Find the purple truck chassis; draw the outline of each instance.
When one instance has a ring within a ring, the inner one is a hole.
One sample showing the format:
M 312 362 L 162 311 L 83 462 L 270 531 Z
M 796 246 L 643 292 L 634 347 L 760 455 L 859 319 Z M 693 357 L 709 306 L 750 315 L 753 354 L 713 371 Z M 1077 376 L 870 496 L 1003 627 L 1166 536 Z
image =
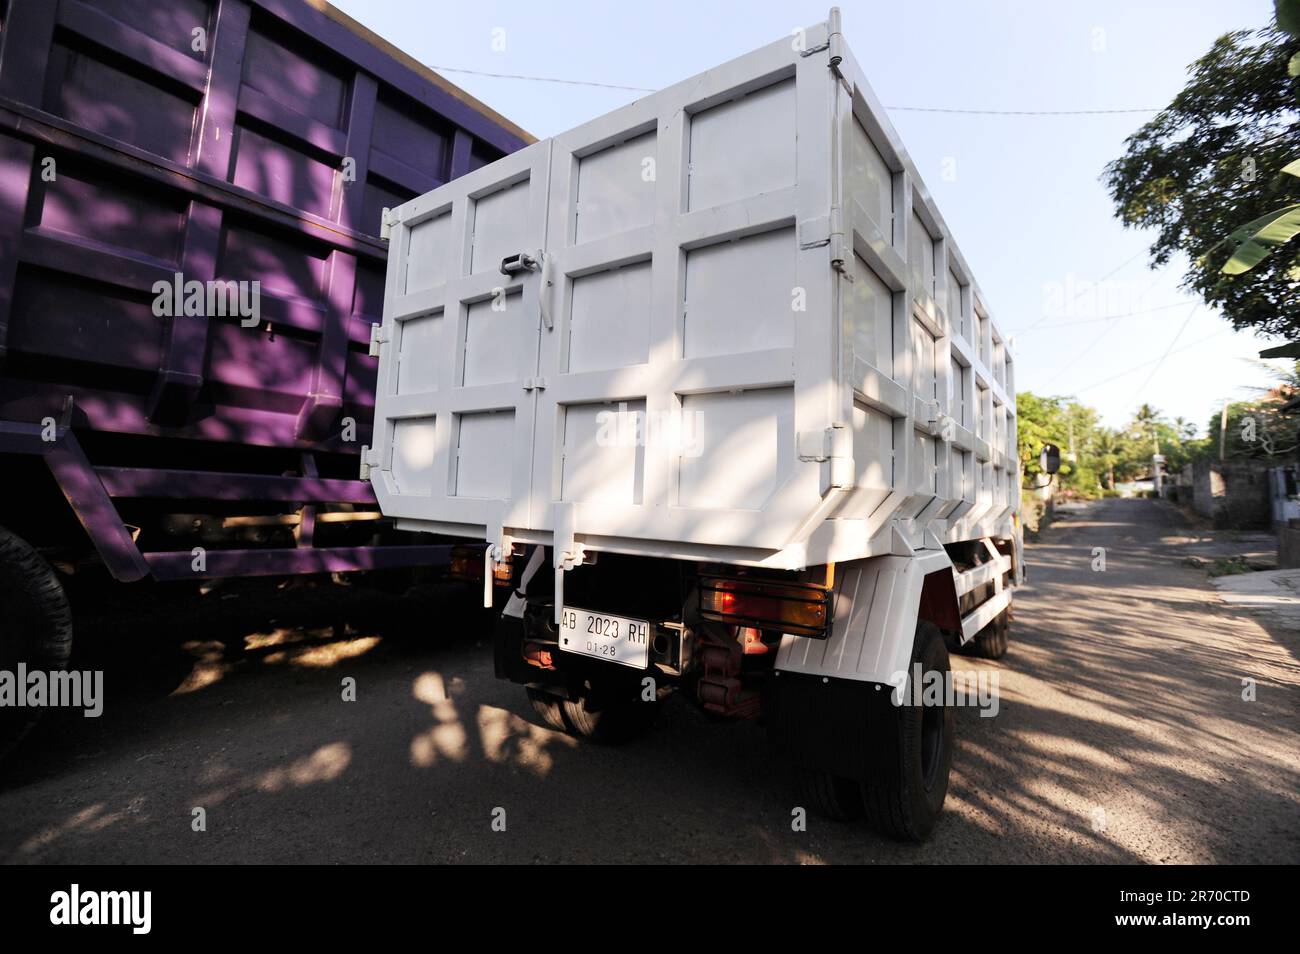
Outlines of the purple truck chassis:
M 445 566 L 451 549 L 450 545 L 420 546 L 376 546 L 316 548 L 313 543 L 317 505 L 332 503 L 376 505 L 368 482 L 317 478 L 91 466 L 70 428 L 58 427 L 54 441 L 44 440 L 39 425 L 0 421 L 0 453 L 41 456 L 106 568 L 117 581 L 132 582 L 148 577 L 167 580 L 379 570 L 418 565 Z M 180 500 L 244 500 L 295 502 L 302 505 L 296 548 L 206 549 L 203 570 L 194 570 L 194 550 L 141 552 L 113 500 L 140 498 Z

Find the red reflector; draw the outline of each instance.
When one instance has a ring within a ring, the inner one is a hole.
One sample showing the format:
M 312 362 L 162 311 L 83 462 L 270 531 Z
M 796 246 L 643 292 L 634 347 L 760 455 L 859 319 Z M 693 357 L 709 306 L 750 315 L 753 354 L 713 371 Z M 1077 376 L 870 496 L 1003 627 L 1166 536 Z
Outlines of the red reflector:
M 742 654 L 747 655 L 758 655 L 768 653 L 769 647 L 763 642 L 760 629 L 752 627 L 740 627 L 738 637 L 742 647 Z
M 531 665 L 544 669 L 553 669 L 554 665 L 551 650 L 542 648 L 541 644 L 529 642 L 524 644 L 522 651 L 523 658 Z

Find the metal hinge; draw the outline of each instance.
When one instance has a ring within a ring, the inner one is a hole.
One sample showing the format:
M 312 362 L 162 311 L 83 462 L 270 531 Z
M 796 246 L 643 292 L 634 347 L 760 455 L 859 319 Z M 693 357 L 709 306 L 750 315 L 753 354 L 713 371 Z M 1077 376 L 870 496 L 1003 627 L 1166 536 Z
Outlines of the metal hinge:
M 828 35 L 827 41 L 815 46 L 799 51 L 800 57 L 806 57 L 832 48 L 831 37 L 837 35 L 840 29 L 840 17 L 838 8 L 832 7 L 827 21 Z M 833 68 L 838 65 L 838 59 L 831 64 Z M 802 31 L 797 32 L 802 36 Z
M 373 451 L 368 445 L 362 445 L 360 456 L 359 477 L 363 480 L 369 480 L 372 467 L 378 467 L 381 463 L 377 449 Z
M 837 76 L 843 78 L 840 68 L 843 58 L 843 40 L 841 32 L 841 22 L 840 11 L 838 7 L 832 7 L 828 19 L 828 29 L 829 67 Z
M 801 461 L 829 463 L 826 479 L 826 487 L 839 488 L 852 486 L 854 479 L 854 466 L 851 428 L 837 421 L 821 431 L 801 432 L 798 436 L 798 456 Z
M 825 246 L 828 247 L 831 267 L 842 274 L 850 282 L 854 280 L 852 272 L 845 267 L 846 251 L 842 222 L 842 212 L 838 206 L 832 206 L 828 215 L 800 222 L 798 228 L 799 246 L 801 250 L 808 250 Z
M 842 211 L 840 207 L 836 205 L 831 207 L 829 217 L 829 250 L 831 267 L 849 281 L 854 282 L 853 272 L 847 267 L 848 250 L 845 240 Z
M 396 219 L 391 208 L 384 207 L 382 211 L 380 236 L 381 240 L 389 240 L 391 236 L 391 228 L 396 223 Z
M 370 330 L 369 355 L 372 357 L 379 357 L 382 344 L 390 340 L 390 337 L 382 324 L 373 324 Z
M 800 222 L 798 232 L 801 251 L 829 245 L 830 241 L 830 219 L 828 215 Z
M 525 391 L 530 391 L 535 389 L 540 390 L 544 390 L 548 383 L 546 377 L 528 377 L 522 381 L 522 386 Z

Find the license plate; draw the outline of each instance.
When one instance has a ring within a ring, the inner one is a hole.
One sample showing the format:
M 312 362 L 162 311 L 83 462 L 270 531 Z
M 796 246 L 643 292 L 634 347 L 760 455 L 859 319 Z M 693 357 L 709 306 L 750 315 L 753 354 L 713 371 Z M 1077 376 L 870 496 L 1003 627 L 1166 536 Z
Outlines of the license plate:
M 564 607 L 561 618 L 559 644 L 562 650 L 640 669 L 647 668 L 649 647 L 649 625 L 646 621 Z

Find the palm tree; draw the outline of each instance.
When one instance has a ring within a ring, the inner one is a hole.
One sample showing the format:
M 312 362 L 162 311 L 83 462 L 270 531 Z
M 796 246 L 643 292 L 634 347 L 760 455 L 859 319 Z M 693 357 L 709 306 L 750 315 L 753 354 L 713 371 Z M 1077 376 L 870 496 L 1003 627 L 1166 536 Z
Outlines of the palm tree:
M 1115 467 L 1121 458 L 1123 449 L 1120 436 L 1113 430 L 1106 428 L 1098 431 L 1095 440 L 1095 449 L 1098 462 L 1105 471 L 1106 477 L 1106 489 L 1114 491 L 1115 481 Z
M 1163 422 L 1163 416 L 1161 412 L 1144 402 L 1136 412 L 1134 418 L 1135 429 L 1141 437 L 1150 437 L 1156 453 L 1159 453 L 1157 426 Z

